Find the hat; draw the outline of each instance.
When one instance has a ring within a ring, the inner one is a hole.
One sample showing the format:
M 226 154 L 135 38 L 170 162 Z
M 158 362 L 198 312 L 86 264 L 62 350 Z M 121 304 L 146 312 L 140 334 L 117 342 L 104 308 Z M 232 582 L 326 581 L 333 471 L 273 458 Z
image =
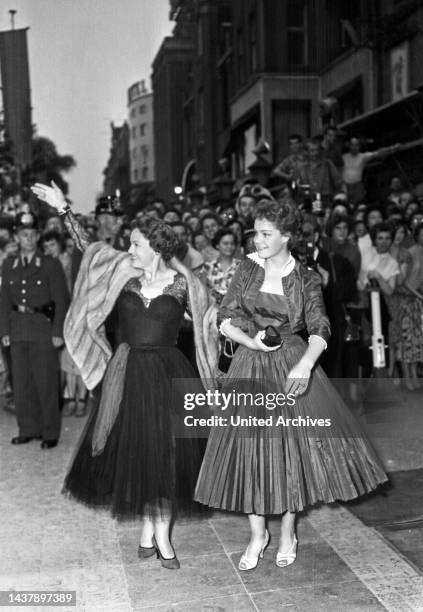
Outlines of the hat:
M 16 215 L 14 226 L 14 231 L 18 231 L 22 229 L 38 229 L 38 221 L 36 216 L 31 212 L 23 212 Z
M 106 214 L 117 216 L 123 215 L 124 211 L 120 204 L 120 200 L 117 196 L 113 195 L 99 197 L 97 205 L 95 209 L 95 215 Z
M 261 184 L 257 183 L 252 184 L 248 183 L 250 184 L 246 184 L 240 189 L 237 200 L 239 201 L 242 197 L 253 197 L 257 202 L 261 199 L 268 198 L 273 200 L 274 198 L 269 190 L 263 187 Z

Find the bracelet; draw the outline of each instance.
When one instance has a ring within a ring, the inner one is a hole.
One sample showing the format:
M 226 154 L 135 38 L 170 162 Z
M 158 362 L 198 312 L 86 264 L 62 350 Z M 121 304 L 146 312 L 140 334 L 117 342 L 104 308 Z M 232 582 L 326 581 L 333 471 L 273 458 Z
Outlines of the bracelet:
M 60 215 L 64 215 L 68 213 L 71 209 L 69 204 L 66 203 L 65 206 L 59 211 L 58 209 L 58 214 Z

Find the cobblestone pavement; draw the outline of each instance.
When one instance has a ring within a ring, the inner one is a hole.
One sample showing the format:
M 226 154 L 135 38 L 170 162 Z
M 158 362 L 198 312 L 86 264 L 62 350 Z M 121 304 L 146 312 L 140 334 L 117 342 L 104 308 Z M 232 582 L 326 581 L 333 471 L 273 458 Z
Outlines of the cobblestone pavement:
M 172 572 L 161 568 L 157 560 L 138 561 L 137 556 L 138 525 L 134 523 L 118 524 L 105 513 L 91 510 L 65 498 L 60 493 L 62 480 L 85 419 L 64 418 L 61 442 L 57 448 L 43 452 L 36 441 L 18 447 L 10 445 L 10 439 L 16 432 L 15 418 L 0 409 L 0 590 L 77 590 L 77 607 L 60 609 L 93 612 L 129 612 L 141 610 L 198 612 L 253 611 L 272 612 L 276 610 L 342 612 L 389 610 L 393 612 L 423 611 L 423 578 L 417 569 L 402 556 L 374 529 L 367 527 L 346 508 L 335 504 L 312 510 L 300 519 L 298 529 L 299 548 L 297 562 L 284 570 L 277 568 L 274 562 L 278 533 L 277 520 L 270 521 L 269 529 L 274 539 L 254 572 L 238 572 L 237 564 L 248 540 L 248 526 L 245 517 L 219 512 L 204 520 L 176 523 L 173 539 L 182 566 L 180 571 Z M 416 403 L 409 432 L 398 435 L 395 445 L 388 429 L 376 443 L 388 469 L 409 469 L 421 460 L 421 440 L 418 453 L 402 453 L 399 449 L 406 448 L 406 438 L 412 439 L 421 416 Z M 14 607 L 10 610 L 26 610 L 30 608 Z M 412 440 L 407 449 L 414 448 Z

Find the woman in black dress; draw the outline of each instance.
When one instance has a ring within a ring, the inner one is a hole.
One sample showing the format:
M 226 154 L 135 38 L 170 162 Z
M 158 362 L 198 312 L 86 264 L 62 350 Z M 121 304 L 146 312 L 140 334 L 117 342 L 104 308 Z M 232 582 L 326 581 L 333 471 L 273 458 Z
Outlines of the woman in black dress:
M 199 440 L 177 438 L 174 431 L 178 418 L 183 412 L 183 383 L 173 386 L 175 380 L 189 380 L 190 392 L 203 392 L 203 388 L 191 365 L 175 345 L 193 283 L 196 292 L 201 292 L 201 284 L 176 262 L 173 257 L 178 244 L 173 230 L 161 220 L 134 221 L 129 253 L 121 253 L 102 243 L 89 244 L 59 189 L 37 184 L 32 192 L 65 215 L 65 222 L 78 247 L 85 251 L 65 327 L 65 336 L 70 353 L 77 363 L 90 389 L 103 377 L 101 401 L 87 423 L 64 483 L 64 492 L 89 506 L 109 508 L 117 519 L 141 519 L 142 527 L 138 556 L 143 559 L 158 554 L 164 567 L 172 570 L 180 567 L 170 540 L 169 532 L 171 521 L 178 512 L 190 512 L 194 508 L 193 494 L 202 456 Z M 117 329 L 113 329 L 118 345 L 112 360 L 110 348 L 102 331 L 106 317 L 115 306 L 117 310 Z M 182 272 L 175 272 L 171 263 Z
M 195 500 L 212 507 L 249 514 L 251 538 L 238 569 L 247 570 L 255 568 L 269 541 L 269 534 L 266 528 L 266 514 L 282 514 L 281 531 L 276 564 L 283 568 L 295 561 L 297 549 L 295 530 L 296 513 L 318 502 L 349 500 L 372 490 L 388 478 L 365 435 L 330 382 L 316 362 L 325 348 L 330 335 L 329 322 L 324 309 L 319 275 L 296 261 L 290 254 L 291 245 L 299 228 L 300 216 L 293 204 L 263 200 L 258 206 L 255 222 L 255 243 L 257 250 L 241 263 L 222 302 L 218 316 L 221 332 L 239 345 L 223 384 L 222 392 L 252 393 L 253 401 L 246 395 L 226 410 L 229 426 L 212 428 L 196 488 Z M 278 330 L 282 343 L 275 347 L 266 346 L 263 330 L 270 325 Z M 306 330 L 309 337 L 308 346 L 300 334 Z M 247 425 L 239 426 L 241 416 Z

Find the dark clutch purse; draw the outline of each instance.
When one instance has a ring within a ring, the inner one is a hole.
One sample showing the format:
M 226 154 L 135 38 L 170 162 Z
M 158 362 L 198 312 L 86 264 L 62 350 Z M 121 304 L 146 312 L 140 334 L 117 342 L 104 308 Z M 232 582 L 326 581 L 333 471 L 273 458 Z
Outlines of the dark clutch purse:
M 278 346 L 282 344 L 282 340 L 280 335 L 277 329 L 271 325 L 270 325 L 265 328 L 265 334 L 262 340 L 261 339 L 262 343 L 269 347 Z
M 228 338 L 225 337 L 221 343 L 221 349 L 218 364 L 218 370 L 224 373 L 228 372 L 232 359 L 238 347 L 238 345 Z

